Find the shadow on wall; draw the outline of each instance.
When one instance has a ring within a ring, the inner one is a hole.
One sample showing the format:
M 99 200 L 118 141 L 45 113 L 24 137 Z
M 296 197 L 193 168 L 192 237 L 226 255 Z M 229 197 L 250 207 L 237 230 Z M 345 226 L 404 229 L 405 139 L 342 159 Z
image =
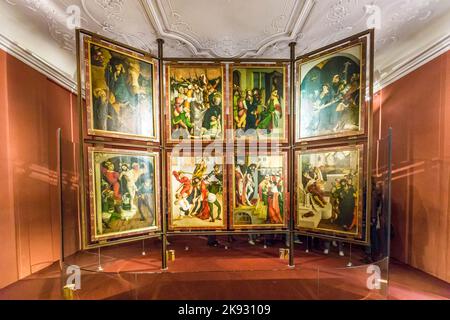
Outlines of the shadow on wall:
M 429 236 L 428 218 L 430 213 L 427 209 L 421 195 L 422 194 L 416 186 L 410 186 L 409 199 L 410 204 L 409 207 L 410 209 L 408 213 L 408 248 L 407 256 L 408 262 L 414 261 L 414 264 L 417 268 L 422 269 L 426 268 L 426 262 L 425 260 L 429 249 L 430 235 Z

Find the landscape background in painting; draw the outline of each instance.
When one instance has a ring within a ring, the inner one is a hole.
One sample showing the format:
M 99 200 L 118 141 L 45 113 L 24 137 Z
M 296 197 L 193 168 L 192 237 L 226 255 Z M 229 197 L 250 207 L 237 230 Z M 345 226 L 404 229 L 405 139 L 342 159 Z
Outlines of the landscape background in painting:
M 156 113 L 154 108 L 156 107 L 154 81 L 155 71 L 153 62 L 139 58 L 119 50 L 114 47 L 87 41 L 88 61 L 87 90 L 88 94 L 88 114 L 89 134 L 109 136 L 121 136 L 129 138 L 152 140 L 157 138 Z

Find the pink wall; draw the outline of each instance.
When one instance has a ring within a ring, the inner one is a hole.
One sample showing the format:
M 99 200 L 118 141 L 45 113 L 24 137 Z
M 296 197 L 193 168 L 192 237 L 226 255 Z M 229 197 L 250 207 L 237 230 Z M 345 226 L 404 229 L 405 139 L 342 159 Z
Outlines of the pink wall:
M 75 152 L 71 142 L 77 141 L 78 134 L 76 128 L 75 107 L 76 103 L 74 95 L 50 81 L 46 77 L 0 50 L 0 111 L 1 167 L 3 174 L 1 175 L 3 194 L 0 202 L 2 222 L 0 227 L 1 253 L 1 260 L 0 288 L 29 275 L 48 266 L 59 259 L 59 220 L 56 172 L 56 129 L 62 126 L 65 140 L 63 149 L 64 153 L 65 184 L 64 195 L 66 202 L 65 208 L 68 218 L 68 250 L 73 251 L 77 244 L 76 235 L 77 196 L 76 185 Z
M 0 170 L 3 174 L 0 175 L 0 182 L 5 192 L 0 203 L 0 237 L 2 245 L 2 250 L 0 250 L 0 269 L 3 270 L 0 276 L 0 288 L 9 283 L 16 281 L 18 278 L 18 268 L 15 223 L 13 193 L 12 166 L 9 160 L 11 153 L 11 146 L 7 143 L 0 143 Z M 7 83 L 7 77 L 6 70 L 7 64 L 6 59 L 7 55 L 0 49 L 0 141 L 9 141 L 9 135 L 8 108 Z
M 386 135 L 389 127 L 393 128 L 393 216 L 393 222 L 395 237 L 392 243 L 392 251 L 393 257 L 444 280 L 450 281 L 450 239 L 449 235 L 450 209 L 450 53 L 447 52 L 379 92 L 375 100 L 375 137 Z M 380 165 L 384 164 L 381 158 Z

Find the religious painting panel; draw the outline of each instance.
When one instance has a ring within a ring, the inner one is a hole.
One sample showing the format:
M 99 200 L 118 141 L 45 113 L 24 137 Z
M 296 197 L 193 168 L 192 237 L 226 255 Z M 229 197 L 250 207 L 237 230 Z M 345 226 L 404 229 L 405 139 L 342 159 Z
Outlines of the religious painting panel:
M 364 178 L 364 144 L 301 151 L 296 152 L 296 165 L 297 169 L 296 180 L 296 225 L 302 231 L 327 235 L 364 242 L 366 241 L 367 213 L 364 194 L 367 189 L 366 182 Z
M 224 73 L 223 66 L 219 65 L 168 65 L 166 75 L 166 106 L 167 110 L 166 121 L 166 130 L 169 143 L 176 143 L 182 141 L 200 141 L 204 142 L 219 141 L 223 141 L 225 136 L 224 87 Z
M 283 143 L 287 141 L 288 117 L 288 104 L 289 100 L 287 86 L 287 66 L 261 65 L 243 65 L 231 68 L 232 82 L 230 95 L 231 99 L 230 103 L 233 107 L 233 124 L 234 134 L 236 139 L 252 139 L 265 140 Z
M 90 241 L 95 242 L 106 240 L 123 238 L 152 233 L 160 230 L 159 184 L 159 154 L 155 152 L 146 152 L 130 150 L 89 147 L 88 152 L 90 203 Z
M 159 109 L 157 97 L 157 60 L 143 56 L 104 41 L 95 41 L 85 37 L 85 79 L 86 89 L 87 123 L 88 135 L 158 142 L 159 138 Z
M 297 87 L 296 128 L 296 142 L 305 142 L 361 135 L 365 133 L 367 108 L 366 95 L 366 56 L 367 52 L 365 39 L 308 57 L 300 60 L 297 65 L 297 72 L 298 76 Z
M 286 227 L 289 216 L 287 192 L 288 193 L 287 179 L 288 159 L 287 152 L 279 151 L 273 153 L 266 151 L 257 151 L 255 150 L 236 154 L 234 160 L 233 169 L 231 173 L 233 176 L 233 206 L 231 224 L 233 229 L 265 229 L 269 228 L 278 229 Z
M 214 154 L 207 156 L 194 154 L 189 152 L 177 154 L 177 150 L 167 153 L 168 174 L 167 172 L 168 183 L 169 230 L 221 230 L 227 228 L 226 183 L 226 171 L 225 158 L 221 155 Z

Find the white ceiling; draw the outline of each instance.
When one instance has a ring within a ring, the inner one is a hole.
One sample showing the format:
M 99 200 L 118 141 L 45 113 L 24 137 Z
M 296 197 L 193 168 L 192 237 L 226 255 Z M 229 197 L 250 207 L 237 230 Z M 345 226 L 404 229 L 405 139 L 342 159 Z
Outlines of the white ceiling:
M 428 50 L 431 54 L 444 46 L 448 48 L 450 24 L 450 0 L 207 0 L 0 0 L 0 33 L 3 47 L 17 45 L 45 64 L 51 66 L 70 79 L 74 79 L 75 69 L 74 31 L 67 27 L 67 8 L 74 4 L 81 11 L 81 27 L 156 54 L 157 49 L 156 38 L 161 37 L 166 40 L 165 51 L 167 56 L 184 57 L 289 57 L 288 43 L 297 41 L 297 54 L 303 54 L 367 29 L 374 13 L 367 6 L 374 5 L 380 8 L 380 27 L 376 32 L 376 66 L 378 80 L 391 77 L 394 72 L 400 69 L 414 57 Z

